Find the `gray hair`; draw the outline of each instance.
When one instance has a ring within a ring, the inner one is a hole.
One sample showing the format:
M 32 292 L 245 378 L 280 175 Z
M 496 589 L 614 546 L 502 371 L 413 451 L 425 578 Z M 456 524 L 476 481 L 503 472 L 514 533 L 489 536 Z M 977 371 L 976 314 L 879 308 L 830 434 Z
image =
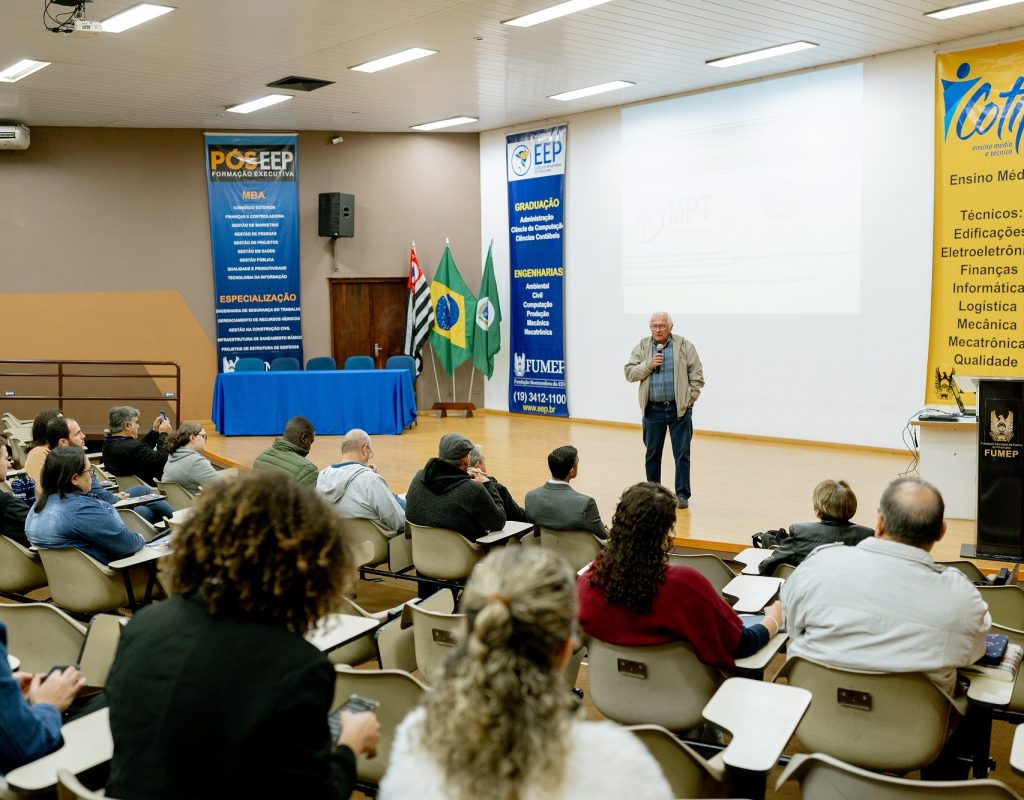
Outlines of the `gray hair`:
M 480 445 L 474 444 L 469 457 L 469 467 L 475 467 L 485 459 Z
M 674 327 L 674 323 L 671 316 L 668 312 L 664 311 L 654 311 L 650 317 L 649 322 L 653 322 L 656 318 L 660 317 L 664 317 L 669 327 Z
M 135 418 L 140 417 L 140 411 L 134 407 L 125 405 L 121 406 L 116 406 L 110 409 L 109 413 L 108 428 L 111 434 L 114 434 L 121 430 Z

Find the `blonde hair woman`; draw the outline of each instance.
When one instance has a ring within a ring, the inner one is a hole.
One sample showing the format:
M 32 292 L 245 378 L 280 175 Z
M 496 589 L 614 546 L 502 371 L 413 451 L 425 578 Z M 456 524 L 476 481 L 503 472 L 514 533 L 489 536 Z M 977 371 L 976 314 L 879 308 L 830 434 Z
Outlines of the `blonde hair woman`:
M 380 800 L 453 798 L 457 800 L 554 800 L 584 797 L 597 800 L 636 796 L 653 799 L 673 797 L 668 785 L 650 754 L 631 734 L 610 722 L 585 722 L 576 718 L 562 672 L 573 651 L 576 608 L 574 575 L 564 559 L 540 548 L 508 548 L 491 554 L 476 567 L 463 594 L 461 605 L 468 618 L 468 633 L 448 663 L 443 680 L 403 722 L 397 732 L 388 770 L 380 786 Z

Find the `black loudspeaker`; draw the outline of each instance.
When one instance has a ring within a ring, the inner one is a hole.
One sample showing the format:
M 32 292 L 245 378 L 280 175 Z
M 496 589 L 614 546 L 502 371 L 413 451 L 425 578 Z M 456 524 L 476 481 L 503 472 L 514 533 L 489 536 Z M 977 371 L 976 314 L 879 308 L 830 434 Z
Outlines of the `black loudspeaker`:
M 318 236 L 336 238 L 341 237 L 350 238 L 354 237 L 354 223 L 355 201 L 354 195 L 336 192 L 319 194 Z

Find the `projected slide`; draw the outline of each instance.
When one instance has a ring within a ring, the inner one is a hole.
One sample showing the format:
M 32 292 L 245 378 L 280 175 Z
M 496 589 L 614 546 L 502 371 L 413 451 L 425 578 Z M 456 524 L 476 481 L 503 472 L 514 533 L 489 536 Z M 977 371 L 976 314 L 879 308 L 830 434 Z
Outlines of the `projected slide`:
M 622 110 L 623 310 L 627 313 L 649 313 L 653 308 L 691 314 L 855 314 L 860 309 L 862 103 L 862 66 L 852 65 L 630 108 Z

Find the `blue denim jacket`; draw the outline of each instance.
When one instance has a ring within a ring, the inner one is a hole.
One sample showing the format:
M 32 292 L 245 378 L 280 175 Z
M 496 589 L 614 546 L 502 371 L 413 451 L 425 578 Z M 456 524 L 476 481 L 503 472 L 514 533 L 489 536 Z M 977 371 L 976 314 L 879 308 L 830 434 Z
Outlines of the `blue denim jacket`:
M 57 749 L 61 742 L 61 712 L 50 704 L 41 703 L 30 705 L 23 696 L 18 682 L 13 676 L 7 661 L 6 628 L 0 623 L 0 775 L 50 753 Z
M 94 497 L 77 492 L 70 492 L 63 499 L 58 495 L 51 495 L 42 512 L 30 511 L 25 528 L 28 539 L 35 546 L 54 549 L 77 548 L 104 564 L 135 553 L 143 547 L 144 541 L 140 535 L 129 530 L 120 519 L 115 508 L 107 503 Z

